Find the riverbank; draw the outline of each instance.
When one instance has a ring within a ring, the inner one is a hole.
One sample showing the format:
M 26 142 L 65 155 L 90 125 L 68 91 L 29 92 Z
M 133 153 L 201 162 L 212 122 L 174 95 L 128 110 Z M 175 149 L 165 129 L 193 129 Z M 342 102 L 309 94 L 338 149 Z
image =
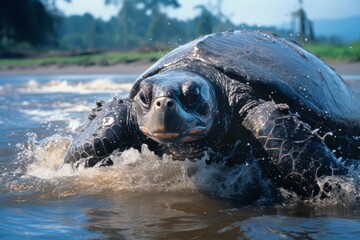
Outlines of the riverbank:
M 340 75 L 360 75 L 360 61 L 354 62 L 331 62 L 331 61 L 327 63 L 334 68 Z
M 151 66 L 154 62 L 154 60 L 139 60 L 128 63 L 121 63 L 110 65 L 102 66 L 102 65 L 80 66 L 82 65 L 69 65 L 61 66 L 57 65 L 39 66 L 27 66 L 12 68 L 0 69 L 0 76 L 5 75 L 30 74 L 28 75 L 37 74 L 100 74 L 126 74 L 130 73 L 139 74 L 141 73 Z M 360 75 L 360 62 L 340 62 L 330 61 L 329 64 L 331 66 L 341 75 Z
M 104 66 L 96 65 L 86 66 L 72 65 L 62 66 L 54 65 L 33 67 L 33 66 L 9 68 L 4 69 L 0 69 L 0 76 L 3 75 L 30 74 L 28 75 L 37 74 L 102 74 L 126 74 L 130 73 L 139 74 L 141 73 L 151 66 L 155 62 L 150 60 L 141 60 L 128 63 L 121 63 L 110 65 Z M 341 75 L 360 75 L 360 62 L 329 62 L 329 65 L 333 67 Z
M 0 75 L 11 75 L 22 74 L 20 75 L 29 74 L 39 74 L 43 75 L 52 74 L 124 74 L 131 73 L 138 74 L 144 71 L 155 62 L 151 60 L 139 60 L 128 63 L 120 63 L 109 65 L 59 65 L 37 66 L 28 66 L 16 67 L 12 68 L 0 69 Z

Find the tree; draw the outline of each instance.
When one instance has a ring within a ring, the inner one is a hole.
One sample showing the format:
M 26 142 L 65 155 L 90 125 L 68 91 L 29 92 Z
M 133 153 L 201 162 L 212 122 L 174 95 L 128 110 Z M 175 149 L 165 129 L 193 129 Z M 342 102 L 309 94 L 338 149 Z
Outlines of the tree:
M 130 0 L 105 0 L 105 4 L 123 5 L 122 6 L 127 2 L 131 2 L 133 5 L 137 5 L 144 9 L 150 16 L 159 12 L 161 7 L 172 7 L 176 8 L 180 7 L 180 5 L 177 0 L 136 0 L 138 1 Z
M 129 0 L 124 0 L 120 11 L 118 17 L 120 28 L 120 35 L 121 43 L 124 48 L 128 48 L 134 46 L 134 41 L 139 42 L 143 39 L 148 27 L 150 20 L 149 16 L 146 15 L 145 10 L 140 8 L 137 2 Z
M 200 14 L 196 19 L 195 17 L 196 27 L 196 35 L 205 35 L 210 33 L 213 31 L 213 27 L 214 17 L 207 8 L 203 5 L 198 5 L 194 8 L 196 9 L 200 9 Z
M 56 40 L 54 26 L 54 16 L 45 7 L 52 3 L 53 7 L 54 0 L 0 0 L 0 42 L 2 46 L 7 45 L 12 42 L 27 42 L 35 46 L 42 44 L 55 43 Z
M 159 41 L 163 41 L 164 43 L 167 34 L 166 32 L 169 21 L 167 15 L 161 12 L 161 9 L 171 7 L 176 8 L 181 7 L 177 0 L 140 0 L 136 1 L 130 0 L 105 0 L 105 4 L 110 4 L 121 5 L 121 9 L 119 13 L 119 19 L 121 28 L 122 36 L 123 37 L 125 46 L 129 45 L 128 39 L 136 36 L 140 38 L 144 39 L 144 35 L 148 40 L 151 40 L 147 45 L 152 45 Z M 138 32 L 134 35 L 130 34 L 136 30 L 140 30 L 141 28 L 142 32 Z
M 296 11 L 292 13 L 293 19 L 293 23 L 295 23 L 297 19 L 299 23 L 299 37 L 301 42 L 303 42 L 306 40 L 313 41 L 314 39 L 314 35 L 312 21 L 309 20 L 305 11 L 303 7 L 302 6 L 303 0 L 299 0 L 300 8 Z

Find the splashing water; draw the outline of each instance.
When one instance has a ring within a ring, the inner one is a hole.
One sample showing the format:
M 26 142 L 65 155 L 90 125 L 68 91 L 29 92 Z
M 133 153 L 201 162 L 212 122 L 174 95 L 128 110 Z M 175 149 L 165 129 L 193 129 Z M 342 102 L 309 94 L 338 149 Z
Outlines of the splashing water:
M 272 184 L 267 180 L 261 179 L 261 172 L 256 164 L 241 165 L 235 168 L 230 169 L 220 164 L 206 165 L 204 158 L 194 162 L 188 160 L 182 161 L 174 161 L 167 155 L 160 157 L 149 151 L 146 145 L 142 146 L 141 154 L 138 150 L 130 149 L 120 153 L 115 151 L 110 158 L 115 162 L 112 167 L 75 168 L 70 164 L 64 164 L 63 161 L 70 139 L 55 135 L 37 142 L 32 134 L 28 146 L 20 153 L 19 158 L 24 159 L 32 158 L 31 163 L 25 166 L 25 174 L 29 177 L 35 177 L 42 180 L 52 182 L 52 184 L 66 186 L 52 193 L 56 196 L 68 195 L 68 191 L 74 194 L 89 193 L 95 194 L 104 192 L 180 192 L 203 191 L 213 195 L 228 198 L 236 197 L 246 199 L 253 199 L 271 195 L 268 186 Z M 250 192 L 256 190 L 256 196 Z
M 47 197 L 69 196 L 79 194 L 94 194 L 130 192 L 187 192 L 200 191 L 218 197 L 234 200 L 242 204 L 256 203 L 262 205 L 276 202 L 281 199 L 289 204 L 302 201 L 295 194 L 284 189 L 279 189 L 274 186 L 271 181 L 264 176 L 257 160 L 250 163 L 244 164 L 231 168 L 226 167 L 222 164 L 213 164 L 209 165 L 205 163 L 206 153 L 204 158 L 196 161 L 174 161 L 167 155 L 160 157 L 156 155 L 143 145 L 141 151 L 130 149 L 121 153 L 116 151 L 110 156 L 114 163 L 112 167 L 101 167 L 85 168 L 81 166 L 77 168 L 70 164 L 63 164 L 66 149 L 72 139 L 56 135 L 46 138 L 38 142 L 34 134 L 30 134 L 27 146 L 22 151 L 19 155 L 19 161 L 26 159 L 24 174 L 29 179 L 35 178 L 45 183 L 46 188 L 53 188 Z M 359 191 L 357 187 L 359 182 L 358 170 L 352 169 L 352 177 L 334 176 L 317 178 L 323 195 L 307 201 L 310 204 L 320 206 L 340 205 L 347 206 L 353 206 L 358 204 L 359 196 Z M 26 185 L 26 181 L 21 183 L 22 188 Z
M 110 92 L 108 93 L 119 92 L 127 92 L 131 89 L 132 85 L 131 83 L 117 83 L 112 81 L 108 79 L 97 79 L 87 82 L 70 82 L 66 80 L 52 80 L 44 84 L 33 79 L 31 79 L 26 83 L 20 86 L 8 84 L 0 88 L 0 93 L 10 92 L 33 93 L 76 93 L 80 94 L 99 93 Z
M 69 164 L 63 164 L 63 160 L 72 135 L 80 125 L 90 110 L 90 105 L 83 100 L 73 102 L 64 100 L 64 93 L 77 92 L 86 96 L 98 92 L 113 94 L 115 90 L 128 92 L 130 83 L 117 83 L 112 80 L 102 80 L 96 79 L 84 83 L 53 80 L 41 84 L 34 79 L 19 85 L 5 85 L 1 91 L 19 92 L 26 95 L 30 93 L 42 96 L 60 91 L 62 94 L 60 99 L 53 99 L 45 106 L 41 104 L 22 99 L 19 111 L 35 121 L 47 125 L 46 130 L 54 133 L 41 138 L 34 133 L 28 133 L 27 144 L 17 144 L 19 151 L 17 158 L 16 174 L 22 177 L 7 183 L 9 189 L 21 191 L 31 189 L 43 195 L 47 191 L 47 197 L 66 196 L 80 194 L 98 194 L 104 192 L 179 192 L 200 191 L 215 196 L 238 201 L 246 204 L 256 202 L 260 204 L 279 201 L 279 199 L 295 202 L 300 200 L 295 194 L 276 187 L 264 175 L 256 159 L 251 162 L 231 168 L 227 168 L 222 164 L 214 164 L 208 165 L 204 162 L 207 156 L 194 162 L 188 160 L 180 161 L 173 161 L 170 156 L 165 155 L 160 157 L 149 151 L 147 147 L 143 146 L 141 152 L 131 149 L 121 153 L 115 151 L 110 158 L 115 162 L 113 167 L 75 168 Z M 335 204 L 352 205 L 358 202 L 359 169 L 352 167 L 351 177 L 324 177 L 318 179 L 323 195 L 310 201 L 311 203 L 327 205 Z M 111 124 L 112 119 L 104 119 L 104 124 Z M 37 183 L 35 187 L 33 181 Z
M 0 83 L 0 181 L 0 238 L 9 239 L 23 238 L 46 239 L 71 236 L 84 238 L 151 239 L 240 239 L 269 237 L 273 239 L 286 238 L 322 238 L 359 237 L 359 200 L 360 170 L 356 161 L 348 164 L 351 172 L 348 177 L 326 177 L 318 179 L 327 198 L 317 198 L 305 201 L 300 199 L 294 194 L 275 186 L 263 175 L 257 159 L 231 168 L 218 164 L 206 165 L 205 158 L 194 161 L 173 161 L 170 156 L 157 156 L 144 145 L 141 151 L 130 149 L 122 153 L 114 152 L 111 157 L 115 164 L 111 167 L 77 168 L 63 162 L 66 150 L 78 128 L 88 116 L 96 100 L 108 100 L 114 96 L 125 97 L 135 76 L 75 76 L 31 76 L 11 77 L 2 79 Z M 103 124 L 110 124 L 113 119 L 105 119 Z M 358 80 L 352 80 L 352 86 L 358 86 Z

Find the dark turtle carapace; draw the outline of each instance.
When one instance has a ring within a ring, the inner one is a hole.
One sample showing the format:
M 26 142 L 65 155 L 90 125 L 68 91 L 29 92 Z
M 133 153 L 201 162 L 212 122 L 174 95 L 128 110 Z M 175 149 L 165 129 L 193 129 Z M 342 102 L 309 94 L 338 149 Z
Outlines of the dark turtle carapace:
M 332 175 L 347 175 L 347 170 L 339 159 L 360 158 L 360 100 L 332 68 L 315 56 L 294 43 L 267 32 L 251 31 L 230 31 L 204 36 L 175 49 L 163 57 L 138 78 L 127 99 L 115 99 L 106 103 L 99 102 L 97 107 L 90 116 L 90 120 L 74 139 L 65 158 L 65 163 L 75 163 L 82 159 L 86 166 L 103 165 L 110 165 L 113 161 L 108 157 L 114 150 L 123 151 L 130 148 L 141 149 L 141 145 L 145 144 L 158 155 L 169 154 L 175 159 L 200 159 L 206 151 L 211 152 L 209 162 L 222 161 L 230 167 L 235 164 L 242 164 L 246 156 L 259 160 L 269 176 L 277 185 L 294 192 L 304 198 L 319 195 L 318 177 Z

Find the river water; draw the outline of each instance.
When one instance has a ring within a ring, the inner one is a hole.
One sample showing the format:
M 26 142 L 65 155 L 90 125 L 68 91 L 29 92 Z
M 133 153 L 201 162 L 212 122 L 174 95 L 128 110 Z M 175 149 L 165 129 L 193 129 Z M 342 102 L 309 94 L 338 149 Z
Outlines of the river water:
M 105 168 L 75 169 L 63 163 L 64 154 L 73 134 L 86 119 L 96 100 L 108 100 L 115 96 L 126 97 L 137 75 L 119 75 L 0 75 L 0 239 L 217 239 L 360 239 L 360 170 L 353 167 L 351 176 L 346 178 L 326 179 L 341 184 L 342 188 L 334 195 L 324 200 L 317 199 L 303 201 L 282 189 L 276 189 L 268 180 L 263 178 L 255 163 L 250 163 L 230 169 L 215 164 L 207 165 L 202 161 L 172 161 L 169 156 L 157 157 L 144 146 L 142 153 L 131 149 L 122 154 L 114 153 L 114 166 Z M 343 76 L 351 86 L 360 94 L 360 76 Z

